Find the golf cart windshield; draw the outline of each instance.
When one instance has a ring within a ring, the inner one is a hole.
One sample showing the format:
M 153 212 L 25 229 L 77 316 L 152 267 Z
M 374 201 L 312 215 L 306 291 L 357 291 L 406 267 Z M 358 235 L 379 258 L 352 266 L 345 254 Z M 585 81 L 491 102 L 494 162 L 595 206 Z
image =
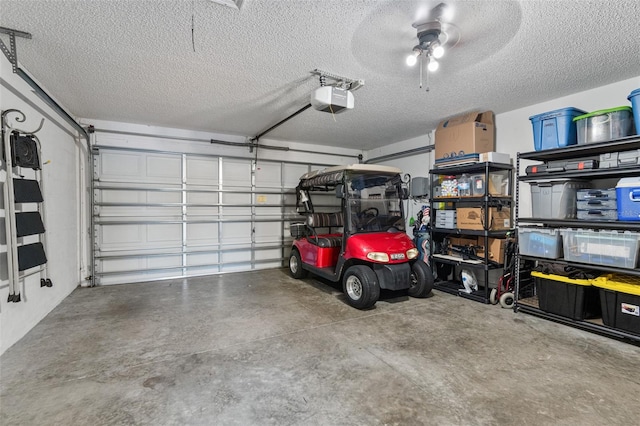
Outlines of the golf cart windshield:
M 349 172 L 345 178 L 348 213 L 351 233 L 384 232 L 388 231 L 393 232 L 405 231 L 405 223 L 402 212 L 401 191 L 401 180 L 399 175 L 370 172 Z

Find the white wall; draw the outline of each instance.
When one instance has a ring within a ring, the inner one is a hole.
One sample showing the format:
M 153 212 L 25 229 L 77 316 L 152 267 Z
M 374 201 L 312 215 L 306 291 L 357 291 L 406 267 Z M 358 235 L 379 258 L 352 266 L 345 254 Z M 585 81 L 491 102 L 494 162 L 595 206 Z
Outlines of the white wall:
M 81 144 L 71 135 L 77 135 L 68 124 L 64 124 L 54 111 L 45 104 L 20 77 L 12 73 L 12 68 L 2 54 L 0 66 L 0 109 L 20 109 L 26 116 L 26 121 L 22 123 L 11 122 L 28 131 L 37 128 L 41 118 L 45 118 L 44 127 L 37 134 L 42 144 L 41 159 L 43 163 L 48 162 L 43 168 L 45 220 L 47 242 L 48 276 L 53 281 L 53 288 L 41 288 L 38 273 L 21 281 L 22 302 L 8 304 L 7 249 L 4 223 L 0 227 L 0 354 L 6 350 L 22 337 L 78 286 L 82 278 L 80 241 L 87 236 L 86 232 L 80 233 L 79 179 L 80 168 L 78 163 L 86 158 L 80 148 Z M 0 175 L 3 191 L 6 178 L 6 168 L 3 160 Z M 32 177 L 33 171 L 25 171 L 26 177 Z

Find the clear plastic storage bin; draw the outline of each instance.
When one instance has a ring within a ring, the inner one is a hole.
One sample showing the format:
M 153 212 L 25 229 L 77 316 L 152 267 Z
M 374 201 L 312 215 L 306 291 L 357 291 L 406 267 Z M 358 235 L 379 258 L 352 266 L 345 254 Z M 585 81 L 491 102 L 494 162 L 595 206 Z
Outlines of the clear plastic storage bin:
M 597 111 L 572 118 L 576 124 L 577 134 L 577 144 L 584 144 L 602 142 L 617 139 L 635 134 L 635 129 L 631 107 L 625 106 Z
M 576 219 L 576 194 L 577 190 L 591 187 L 590 182 L 567 180 L 557 181 L 531 183 L 532 213 L 534 218 L 551 219 Z
M 518 236 L 519 254 L 524 255 L 554 259 L 561 258 L 563 253 L 562 246 L 562 239 L 560 230 L 555 229 L 518 228 Z
M 628 231 L 622 232 L 600 230 L 602 231 L 565 229 L 562 233 L 564 259 L 568 261 L 632 269 L 636 267 L 638 258 L 638 241 L 640 234 L 632 233 Z

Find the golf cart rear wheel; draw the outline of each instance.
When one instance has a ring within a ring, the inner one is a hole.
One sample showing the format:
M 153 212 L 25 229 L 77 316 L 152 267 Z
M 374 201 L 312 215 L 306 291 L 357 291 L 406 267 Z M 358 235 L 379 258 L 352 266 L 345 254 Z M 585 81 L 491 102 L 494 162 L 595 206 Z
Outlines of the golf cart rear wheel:
M 293 249 L 290 256 L 289 263 L 289 267 L 290 273 L 293 278 L 299 279 L 304 278 L 308 275 L 308 271 L 304 270 L 302 267 L 302 262 L 300 254 L 297 249 Z
M 343 278 L 343 290 L 348 304 L 358 309 L 366 309 L 371 307 L 375 304 L 379 297 L 380 289 L 375 273 L 370 267 L 362 265 L 354 265 L 347 269 Z
M 431 269 L 423 262 L 419 260 L 415 260 L 411 266 L 411 271 L 410 278 L 411 282 L 408 291 L 409 296 L 419 298 L 427 297 L 431 292 L 433 287 L 434 279 Z

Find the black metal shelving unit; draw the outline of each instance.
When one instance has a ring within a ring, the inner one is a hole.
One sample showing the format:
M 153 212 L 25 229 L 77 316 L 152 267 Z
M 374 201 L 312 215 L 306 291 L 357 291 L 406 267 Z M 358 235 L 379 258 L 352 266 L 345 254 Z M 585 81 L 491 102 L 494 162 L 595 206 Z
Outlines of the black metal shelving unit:
M 431 178 L 431 192 L 430 203 L 431 213 L 430 234 L 432 245 L 436 237 L 441 240 L 444 236 L 469 237 L 482 237 L 485 249 L 485 257 L 481 260 L 464 260 L 431 252 L 430 263 L 435 270 L 441 269 L 438 266 L 447 265 L 453 270 L 455 266 L 467 267 L 484 275 L 484 286 L 470 293 L 463 292 L 464 287 L 455 277 L 452 270 L 444 280 L 439 276 L 434 285 L 435 289 L 483 303 L 489 303 L 490 298 L 489 271 L 503 268 L 502 263 L 492 262 L 489 258 L 489 239 L 497 238 L 504 239 L 512 229 L 504 230 L 480 230 L 440 228 L 435 227 L 435 205 L 441 203 L 452 203 L 454 208 L 460 204 L 469 207 L 482 207 L 484 211 L 484 223 L 489 223 L 489 207 L 504 206 L 510 208 L 510 217 L 513 224 L 511 185 L 513 178 L 513 165 L 507 164 L 486 162 L 446 167 L 437 167 L 429 171 Z M 434 190 L 436 186 L 435 180 L 440 176 L 454 175 L 459 176 L 463 174 L 477 175 L 484 174 L 485 194 L 477 196 L 450 197 L 434 196 Z M 489 191 L 490 173 L 507 172 L 507 195 L 491 195 Z
M 521 160 L 528 160 L 544 162 L 551 161 L 577 159 L 603 154 L 635 150 L 640 149 L 640 134 L 616 140 L 594 144 L 578 145 L 541 151 L 518 153 L 516 163 L 515 204 L 515 228 L 540 228 L 544 229 L 567 228 L 630 231 L 640 232 L 640 222 L 618 221 L 595 221 L 548 219 L 525 217 L 519 217 L 520 194 L 520 182 L 527 183 L 570 178 L 575 179 L 596 180 L 640 176 L 640 166 L 558 172 L 535 175 L 520 175 Z M 606 272 L 640 276 L 640 268 L 631 269 L 566 261 L 562 259 L 553 260 L 531 256 L 518 254 L 516 264 L 516 286 L 514 312 L 523 312 L 585 330 L 615 338 L 640 342 L 640 335 L 605 325 L 599 320 L 577 320 L 541 310 L 536 296 L 520 299 L 520 275 L 519 271 L 520 259 L 536 261 L 540 260 Z

